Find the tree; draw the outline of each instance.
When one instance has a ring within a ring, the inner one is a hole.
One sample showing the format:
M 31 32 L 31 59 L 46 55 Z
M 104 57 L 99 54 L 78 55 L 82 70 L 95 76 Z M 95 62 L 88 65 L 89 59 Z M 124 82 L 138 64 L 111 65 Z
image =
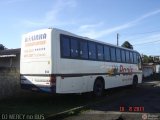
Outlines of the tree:
M 150 56 L 148 58 L 148 62 L 151 63 L 153 63 L 154 62 L 154 58 Z
M 4 50 L 7 49 L 3 44 L 0 44 L 0 50 Z
M 142 55 L 142 59 L 143 63 L 153 63 L 154 62 L 153 57 L 145 55 Z
M 143 55 L 142 58 L 143 63 L 149 63 L 149 57 L 147 55 Z
M 133 45 L 131 44 L 127 41 L 125 41 L 121 46 L 129 49 L 133 49 Z

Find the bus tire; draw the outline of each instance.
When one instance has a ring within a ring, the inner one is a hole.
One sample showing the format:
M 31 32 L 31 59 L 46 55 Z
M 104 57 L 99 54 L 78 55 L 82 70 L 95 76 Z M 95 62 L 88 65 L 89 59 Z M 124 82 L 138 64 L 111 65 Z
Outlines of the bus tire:
M 103 95 L 104 91 L 104 83 L 102 79 L 96 79 L 96 81 L 94 83 L 93 92 L 94 96 L 99 97 L 101 97 Z
M 133 79 L 132 87 L 135 88 L 138 86 L 138 77 L 136 76 L 134 76 Z

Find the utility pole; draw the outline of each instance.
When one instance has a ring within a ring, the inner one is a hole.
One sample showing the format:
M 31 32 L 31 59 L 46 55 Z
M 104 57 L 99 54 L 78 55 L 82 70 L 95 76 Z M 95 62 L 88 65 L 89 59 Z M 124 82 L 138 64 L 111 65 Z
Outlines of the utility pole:
M 117 46 L 119 46 L 119 33 L 117 33 Z

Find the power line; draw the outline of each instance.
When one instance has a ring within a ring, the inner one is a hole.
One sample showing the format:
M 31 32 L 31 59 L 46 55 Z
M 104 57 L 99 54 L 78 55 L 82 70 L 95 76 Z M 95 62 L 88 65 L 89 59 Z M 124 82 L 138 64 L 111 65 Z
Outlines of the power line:
M 122 33 L 122 35 L 133 35 L 129 38 L 128 39 L 132 38 L 134 39 L 129 41 L 138 40 L 142 39 L 143 38 L 138 35 L 142 35 L 140 36 L 151 33 L 160 32 L 160 29 L 156 29 L 158 30 L 154 30 L 145 32 L 136 33 L 132 34 L 126 34 L 128 33 L 124 34 L 126 33 Z M 156 41 L 147 42 L 136 44 L 135 44 L 132 46 L 139 45 L 143 45 L 152 43 L 159 42 L 160 40 L 154 40 Z M 136 38 L 134 37 L 137 36 Z M 134 35 L 136 36 L 133 36 Z M 139 37 L 138 38 L 138 36 L 139 36 Z
M 135 33 L 127 34 L 129 33 L 123 33 L 123 35 L 140 35 L 152 33 L 156 32 L 160 32 L 160 29 L 158 29 L 156 30 L 149 31 L 145 32 Z
M 142 43 L 136 44 L 135 44 L 132 46 L 139 45 L 149 44 L 152 43 L 159 42 L 160 40 L 154 40 L 156 41 Z
M 153 39 L 153 38 L 149 38 L 147 39 L 147 37 L 150 37 L 150 36 L 145 36 L 145 37 L 128 37 L 128 38 L 122 38 L 131 41 L 143 40 L 144 38 L 148 40 L 148 39 Z M 154 39 L 159 38 L 159 36 L 156 37 L 154 37 Z
M 160 35 L 160 29 L 159 31 L 157 30 L 155 31 L 153 31 L 141 33 L 131 34 L 133 35 L 126 38 L 124 39 L 132 39 L 130 41 L 138 40 L 142 39 L 143 36 L 149 33 L 158 32 L 159 32 Z M 146 36 L 151 36 L 149 35 L 148 35 Z M 125 35 L 125 34 L 124 33 L 124 35 Z M 136 36 L 133 36 L 134 35 Z M 141 36 L 140 37 L 140 35 L 141 35 Z M 158 36 L 157 35 L 157 37 L 158 37 Z

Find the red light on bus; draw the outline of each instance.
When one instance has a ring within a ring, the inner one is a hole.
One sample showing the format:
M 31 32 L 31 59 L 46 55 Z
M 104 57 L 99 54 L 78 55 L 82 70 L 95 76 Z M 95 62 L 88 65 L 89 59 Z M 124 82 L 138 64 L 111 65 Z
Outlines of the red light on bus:
M 51 74 L 50 81 L 51 85 L 54 86 L 56 85 L 56 76 L 52 75 Z

